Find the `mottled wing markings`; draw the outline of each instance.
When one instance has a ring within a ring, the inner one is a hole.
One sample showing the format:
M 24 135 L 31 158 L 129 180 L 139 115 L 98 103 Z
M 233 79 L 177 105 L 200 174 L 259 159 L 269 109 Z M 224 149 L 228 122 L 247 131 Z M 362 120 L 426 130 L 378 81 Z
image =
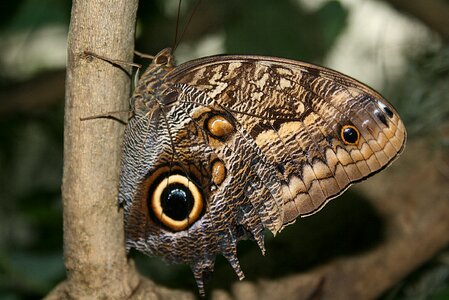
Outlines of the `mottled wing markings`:
M 221 254 L 229 261 L 240 279 L 244 277 L 236 256 L 237 242 L 242 239 L 253 238 L 264 253 L 264 227 L 275 233 L 297 218 L 314 213 L 356 181 L 360 181 L 390 164 L 404 148 L 406 134 L 404 126 L 392 107 L 377 93 L 345 75 L 309 64 L 276 58 L 253 56 L 219 56 L 200 59 L 175 67 L 170 50 L 166 49 L 159 53 L 144 73 L 133 95 L 134 116 L 130 119 L 125 132 L 119 199 L 125 210 L 126 249 L 134 248 L 150 255 L 160 256 L 170 262 L 190 264 L 201 294 L 204 294 L 204 280 L 213 269 L 216 254 Z M 180 177 L 176 172 L 182 173 L 189 183 L 199 186 L 204 195 L 204 211 L 198 219 L 182 231 L 173 231 L 158 224 L 149 208 L 154 181 L 167 172 Z M 345 139 L 342 129 L 349 127 L 357 129 L 355 141 Z M 214 178 L 213 167 L 216 161 L 225 169 L 225 177 Z M 211 125 L 216 115 L 226 127 Z
M 283 179 L 278 176 L 270 166 L 268 156 L 257 147 L 252 138 L 248 134 L 240 123 L 237 123 L 237 133 L 228 141 L 221 143 L 214 142 L 216 155 L 225 162 L 233 162 L 226 165 L 234 173 L 236 178 L 245 177 L 238 175 L 243 171 L 247 171 L 248 184 L 244 189 L 246 195 L 256 207 L 261 209 L 257 210 L 265 226 L 276 233 L 282 226 L 283 214 L 283 202 L 284 196 L 282 196 L 283 191 L 280 187 Z M 212 108 L 224 109 L 222 106 L 218 105 L 207 95 L 190 86 L 184 85 L 178 85 L 181 91 L 189 101 Z M 240 164 L 245 164 L 245 166 L 239 166 L 235 171 L 233 165 L 237 162 Z M 263 210 L 260 206 L 264 206 Z
M 367 113 L 367 108 L 362 106 L 364 98 L 373 93 L 351 80 L 339 79 L 340 74 L 301 64 L 298 69 L 282 66 L 279 62 L 257 61 L 246 62 L 240 59 L 234 59 L 229 61 L 225 60 L 209 64 L 203 61 L 200 69 L 195 70 L 195 63 L 191 62 L 186 68 L 181 68 L 182 76 L 177 75 L 176 69 L 170 76 L 181 82 L 192 82 L 196 88 L 204 91 L 212 98 L 234 113 L 240 124 L 245 124 L 246 129 L 256 142 L 258 146 L 271 160 L 274 167 L 284 161 L 285 172 L 281 176 L 288 176 L 288 184 L 283 184 L 284 195 L 293 195 L 284 198 L 284 204 L 287 208 L 285 223 L 290 222 L 298 215 L 307 215 L 321 208 L 325 201 L 338 195 L 347 188 L 349 184 L 362 179 L 387 164 L 396 154 L 390 150 L 387 156 L 378 141 L 380 133 L 368 133 L 369 141 L 362 137 L 360 141 L 361 147 L 348 148 L 338 142 L 338 127 L 349 122 L 359 127 L 363 127 L 363 121 L 353 112 L 350 116 L 342 109 L 353 110 L 355 105 L 372 124 L 378 122 Z M 205 78 L 219 78 L 229 85 L 224 89 L 220 84 L 215 86 Z M 239 76 L 224 71 L 228 63 Z M 289 126 L 296 129 L 296 132 L 284 133 Z M 388 138 L 384 142 L 384 147 L 389 143 Z M 292 198 L 296 198 L 292 206 Z M 220 72 L 219 76 L 213 72 Z M 248 111 L 252 114 L 242 113 Z

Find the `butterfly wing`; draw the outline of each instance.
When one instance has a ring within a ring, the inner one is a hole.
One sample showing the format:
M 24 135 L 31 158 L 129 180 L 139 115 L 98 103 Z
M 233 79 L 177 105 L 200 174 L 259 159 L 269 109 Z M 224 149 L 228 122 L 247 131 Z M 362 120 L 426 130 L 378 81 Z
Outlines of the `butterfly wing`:
M 276 58 L 252 56 L 217 56 L 193 61 L 179 67 L 167 77 L 189 93 L 200 92 L 213 100 L 211 104 L 219 107 L 233 116 L 242 138 L 253 146 L 259 152 L 276 176 L 270 176 L 271 180 L 277 179 L 277 188 L 283 191 L 278 193 L 282 199 L 277 201 L 283 208 L 283 224 L 293 221 L 299 216 L 310 215 L 318 210 L 331 199 L 339 195 L 351 184 L 362 180 L 386 167 L 402 152 L 406 138 L 405 128 L 396 111 L 381 95 L 355 80 L 335 71 L 304 63 Z M 343 134 L 345 130 L 350 133 L 353 127 L 357 138 L 355 142 L 345 140 Z M 203 105 L 199 97 L 197 105 Z
M 239 277 L 244 278 L 236 254 L 236 244 L 240 239 L 253 238 L 264 253 L 263 238 L 264 227 L 275 233 L 300 216 L 309 215 L 317 211 L 328 201 L 343 192 L 350 184 L 364 179 L 390 164 L 403 149 L 406 135 L 404 126 L 396 112 L 380 95 L 356 81 L 339 73 L 307 64 L 274 58 L 253 56 L 219 56 L 192 61 L 175 68 L 160 76 L 143 77 L 134 96 L 135 115 L 128 124 L 125 135 L 119 198 L 125 210 L 127 249 L 135 248 L 150 255 L 162 256 L 166 261 L 187 263 L 191 265 L 201 293 L 204 293 L 203 281 L 211 271 L 217 254 L 223 254 L 232 265 Z

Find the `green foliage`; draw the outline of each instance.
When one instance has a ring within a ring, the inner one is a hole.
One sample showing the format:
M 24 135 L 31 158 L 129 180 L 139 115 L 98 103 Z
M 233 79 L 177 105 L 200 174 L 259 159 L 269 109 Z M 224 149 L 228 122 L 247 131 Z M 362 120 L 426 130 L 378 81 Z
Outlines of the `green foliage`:
M 45 26 L 56 24 L 68 25 L 70 14 L 71 1 L 67 0 L 24 0 L 20 1 L 2 1 L 0 11 L 0 25 L 3 30 L 13 31 L 28 30 L 33 30 Z
M 338 1 L 329 1 L 316 11 L 312 12 L 304 11 L 297 2 L 289 1 L 273 1 L 269 0 L 259 1 L 240 1 L 236 0 L 227 5 L 225 16 L 225 36 L 226 40 L 225 47 L 232 53 L 269 55 L 307 61 L 320 62 L 333 45 L 336 39 L 345 27 L 347 13 Z
M 449 299 L 449 249 L 446 249 L 425 265 L 419 269 L 413 272 L 408 276 L 394 288 L 383 296 L 381 300 L 443 300 Z
M 62 250 L 62 225 L 60 184 L 62 165 L 62 107 L 58 106 L 46 111 L 27 116 L 19 115 L 3 118 L 0 122 L 0 147 L 0 184 L 2 188 L 0 192 L 0 267 L 0 298 L 12 295 L 18 299 L 37 299 L 46 294 L 51 287 L 64 277 Z

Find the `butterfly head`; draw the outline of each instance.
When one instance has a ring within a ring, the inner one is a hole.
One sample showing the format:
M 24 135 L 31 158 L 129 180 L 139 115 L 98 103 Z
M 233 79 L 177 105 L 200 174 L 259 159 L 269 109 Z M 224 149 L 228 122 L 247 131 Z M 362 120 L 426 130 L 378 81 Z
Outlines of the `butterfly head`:
M 166 73 L 174 68 L 175 64 L 175 60 L 171 48 L 165 48 L 158 53 L 153 59 L 148 67 L 145 71 L 141 78 L 141 79 L 146 81 L 155 77 L 160 80 Z
M 175 60 L 171 48 L 166 48 L 158 53 L 154 58 L 141 77 L 137 85 L 133 97 L 133 101 L 136 114 L 151 115 L 152 111 L 157 110 L 162 105 L 170 104 L 170 93 L 166 91 L 167 87 L 164 83 L 165 77 L 175 68 Z M 167 96 L 161 97 L 161 95 L 169 95 Z
M 166 48 L 162 50 L 154 57 L 154 58 L 151 64 L 153 66 L 161 67 L 170 68 L 174 67 L 175 63 L 175 61 L 174 57 L 172 53 L 172 49 L 170 48 Z

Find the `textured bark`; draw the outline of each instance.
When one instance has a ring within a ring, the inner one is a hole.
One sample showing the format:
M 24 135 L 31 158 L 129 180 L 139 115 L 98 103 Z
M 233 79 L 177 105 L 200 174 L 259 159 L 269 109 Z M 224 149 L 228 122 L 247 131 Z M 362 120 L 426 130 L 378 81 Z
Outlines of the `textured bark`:
M 183 295 L 158 289 L 146 279 L 141 279 L 133 264 L 128 262 L 124 246 L 123 216 L 117 205 L 117 193 L 121 142 L 124 126 L 116 121 L 105 119 L 82 121 L 81 118 L 108 112 L 128 109 L 130 89 L 130 80 L 124 71 L 99 59 L 88 59 L 82 54 L 87 50 L 110 58 L 131 61 L 133 56 L 135 22 L 138 0 L 78 0 L 73 2 L 68 44 L 68 55 L 66 85 L 64 143 L 64 164 L 62 189 L 64 222 L 64 251 L 67 280 L 59 285 L 48 295 L 47 299 L 148 299 L 176 297 L 178 299 Z

